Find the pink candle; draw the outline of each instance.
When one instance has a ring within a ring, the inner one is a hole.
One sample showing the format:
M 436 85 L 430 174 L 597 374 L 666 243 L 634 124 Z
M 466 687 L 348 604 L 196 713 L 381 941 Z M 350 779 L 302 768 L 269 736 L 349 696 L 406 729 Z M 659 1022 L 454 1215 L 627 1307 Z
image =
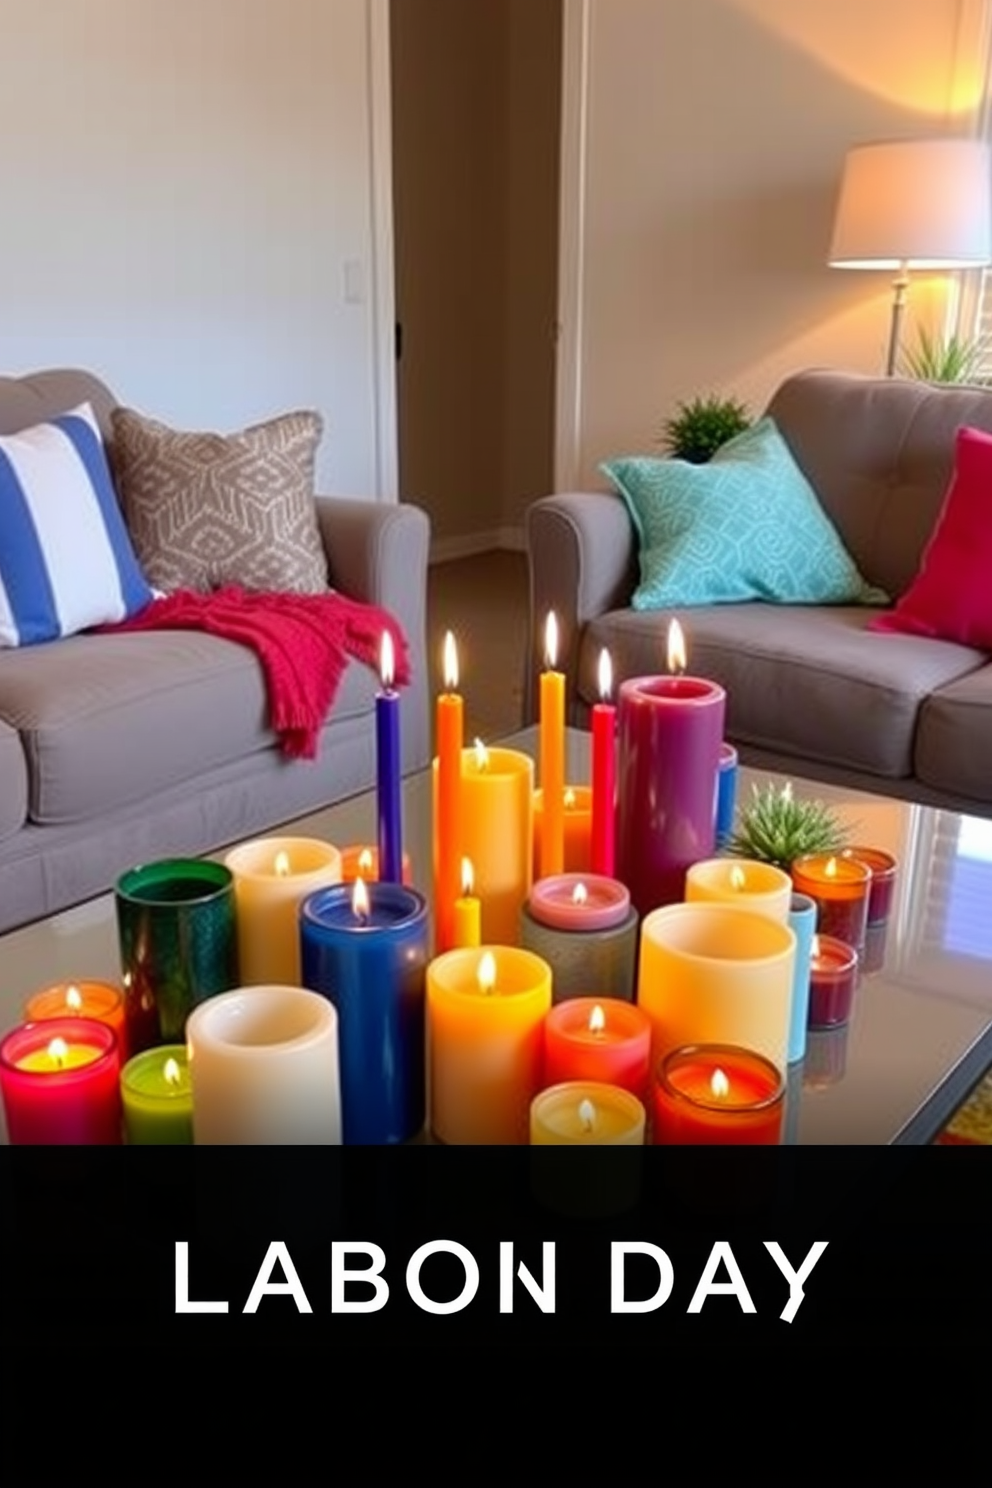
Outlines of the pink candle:
M 599 685 L 601 701 L 591 709 L 592 745 L 592 796 L 591 867 L 594 872 L 608 876 L 613 876 L 615 863 L 616 775 L 616 709 L 609 700 L 612 689 L 612 666 L 609 652 L 605 649 L 601 652 L 599 666 Z
M 810 976 L 810 995 L 808 1021 L 810 1027 L 822 1028 L 846 1023 L 849 1019 L 857 982 L 858 954 L 854 948 L 830 936 L 817 934 L 813 940 Z
M 122 1140 L 119 1045 L 111 1027 L 94 1019 L 74 1018 L 53 1019 L 23 1025 L 9 1033 L 0 1045 L 0 1084 L 11 1145 L 118 1145 Z
M 624 923 L 630 912 L 630 894 L 624 884 L 602 875 L 560 874 L 540 880 L 532 887 L 528 902 L 531 916 L 542 925 L 557 929 L 587 931 L 608 929 Z
M 621 685 L 619 696 L 619 802 L 617 832 L 617 875 L 628 886 L 634 906 L 642 917 L 656 907 L 682 901 L 686 871 L 691 864 L 714 855 L 716 785 L 724 727 L 726 695 L 723 689 L 709 680 L 681 675 L 633 678 Z M 670 632 L 670 666 L 678 666 L 677 646 L 681 632 Z
M 544 1027 L 545 1042 L 544 1083 L 549 1086 L 572 1081 L 593 1081 L 623 1087 L 643 1101 L 647 1098 L 650 1063 L 651 1024 L 645 1014 L 634 1004 L 610 998 L 580 997 L 560 1003 L 547 1014 Z

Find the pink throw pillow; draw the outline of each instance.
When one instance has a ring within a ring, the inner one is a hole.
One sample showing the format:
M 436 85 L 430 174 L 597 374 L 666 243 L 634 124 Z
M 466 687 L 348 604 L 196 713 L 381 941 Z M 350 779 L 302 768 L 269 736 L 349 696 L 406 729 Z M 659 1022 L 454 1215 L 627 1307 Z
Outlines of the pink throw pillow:
M 992 652 L 992 435 L 965 426 L 957 431 L 954 469 L 938 520 L 923 552 L 918 576 L 893 608 L 872 619 L 867 628 L 877 631 L 896 631 L 942 639 Z

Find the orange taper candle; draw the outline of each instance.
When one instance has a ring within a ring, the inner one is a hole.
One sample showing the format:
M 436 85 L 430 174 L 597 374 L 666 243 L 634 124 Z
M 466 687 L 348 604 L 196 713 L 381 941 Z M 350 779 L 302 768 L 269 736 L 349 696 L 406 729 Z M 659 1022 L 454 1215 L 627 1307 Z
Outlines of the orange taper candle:
M 444 672 L 445 692 L 438 697 L 436 713 L 437 759 L 436 781 L 437 803 L 434 848 L 435 874 L 435 946 L 438 954 L 455 946 L 454 906 L 461 893 L 461 845 L 460 838 L 462 750 L 463 746 L 463 698 L 457 693 L 458 679 L 457 651 L 453 635 L 449 630 L 444 641 Z
M 553 612 L 547 616 L 545 639 L 545 655 L 546 667 L 540 678 L 540 778 L 543 806 L 540 867 L 541 877 L 560 874 L 564 868 L 565 717 L 565 676 L 556 669 L 558 648 L 557 622 Z

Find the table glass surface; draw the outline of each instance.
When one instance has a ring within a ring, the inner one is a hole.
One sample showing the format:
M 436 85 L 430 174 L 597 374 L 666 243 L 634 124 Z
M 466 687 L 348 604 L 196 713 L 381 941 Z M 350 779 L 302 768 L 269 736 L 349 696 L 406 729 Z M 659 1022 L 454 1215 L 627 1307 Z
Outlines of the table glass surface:
M 791 777 L 795 795 L 825 800 L 851 828 L 853 841 L 891 851 L 900 865 L 881 969 L 861 979 L 850 1023 L 843 1029 L 810 1033 L 806 1060 L 790 1068 L 785 1139 L 804 1144 L 885 1144 L 899 1140 L 928 1140 L 992 1058 L 992 822 Z M 113 894 L 108 895 L 0 936 L 0 1030 L 20 1023 L 26 998 L 59 980 L 120 980 Z M 278 832 L 322 838 L 339 846 L 376 841 L 376 802 L 370 791 L 279 827 Z M 414 883 L 429 895 L 432 882 L 432 771 L 424 770 L 404 782 L 404 847 L 410 854 Z M 587 783 L 589 776 L 589 735 L 568 731 L 568 783 Z M 741 769 L 737 803 L 756 785 L 787 778 Z M 500 743 L 536 755 L 536 730 L 526 730 Z

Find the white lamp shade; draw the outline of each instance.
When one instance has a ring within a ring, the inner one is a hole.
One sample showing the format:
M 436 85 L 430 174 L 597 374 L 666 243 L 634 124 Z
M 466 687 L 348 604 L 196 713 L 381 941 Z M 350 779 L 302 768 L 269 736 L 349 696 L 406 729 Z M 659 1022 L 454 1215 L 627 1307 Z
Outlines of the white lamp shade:
M 985 142 L 968 139 L 938 139 L 864 145 L 851 150 L 846 158 L 835 219 L 829 262 L 832 267 L 888 269 L 938 269 L 984 265 L 992 259 L 992 154 Z

